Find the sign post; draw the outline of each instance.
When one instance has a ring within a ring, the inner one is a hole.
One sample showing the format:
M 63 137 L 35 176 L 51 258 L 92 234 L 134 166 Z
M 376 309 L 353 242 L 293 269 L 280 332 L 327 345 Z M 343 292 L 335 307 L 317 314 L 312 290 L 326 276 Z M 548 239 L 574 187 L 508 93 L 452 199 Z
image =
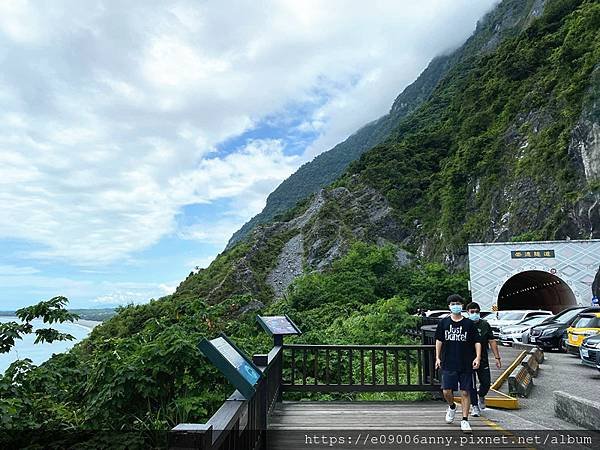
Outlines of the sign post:
M 263 377 L 262 372 L 243 351 L 236 346 L 225 334 L 221 333 L 217 338 L 210 340 L 204 339 L 200 342 L 199 347 L 200 351 L 219 369 L 231 384 L 248 400 L 253 396 L 256 391 L 256 385 Z
M 268 333 L 273 336 L 274 342 L 274 346 L 279 346 L 283 345 L 283 336 L 288 335 L 299 335 L 303 333 L 300 330 L 287 315 L 279 316 L 263 316 L 257 315 L 257 321 L 263 328 Z

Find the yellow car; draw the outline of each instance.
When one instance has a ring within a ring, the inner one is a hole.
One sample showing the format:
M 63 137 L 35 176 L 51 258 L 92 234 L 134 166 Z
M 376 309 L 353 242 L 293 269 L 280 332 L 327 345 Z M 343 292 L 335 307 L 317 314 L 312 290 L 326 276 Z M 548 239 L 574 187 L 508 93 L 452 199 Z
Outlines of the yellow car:
M 579 356 L 579 348 L 585 338 L 593 335 L 600 334 L 600 312 L 594 312 L 590 313 L 584 313 L 579 316 L 566 331 L 567 331 L 568 337 L 566 344 L 568 352 Z

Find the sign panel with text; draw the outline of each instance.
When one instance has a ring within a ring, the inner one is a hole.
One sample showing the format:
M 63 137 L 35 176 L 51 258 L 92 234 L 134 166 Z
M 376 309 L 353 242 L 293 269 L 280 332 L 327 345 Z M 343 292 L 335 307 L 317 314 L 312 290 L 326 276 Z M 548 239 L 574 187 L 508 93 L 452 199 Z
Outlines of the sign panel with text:
M 262 327 L 272 336 L 279 335 L 297 335 L 301 334 L 301 331 L 287 315 L 280 316 L 257 316 L 257 320 Z
M 247 356 L 225 335 L 223 334 L 212 340 L 203 339 L 199 345 L 200 350 L 223 374 L 227 379 L 246 399 L 250 399 L 256 391 L 255 386 L 262 377 L 262 373 L 258 367 L 254 365 L 251 359 Z
M 555 258 L 555 250 L 517 250 L 515 251 L 511 251 L 511 259 L 532 258 Z

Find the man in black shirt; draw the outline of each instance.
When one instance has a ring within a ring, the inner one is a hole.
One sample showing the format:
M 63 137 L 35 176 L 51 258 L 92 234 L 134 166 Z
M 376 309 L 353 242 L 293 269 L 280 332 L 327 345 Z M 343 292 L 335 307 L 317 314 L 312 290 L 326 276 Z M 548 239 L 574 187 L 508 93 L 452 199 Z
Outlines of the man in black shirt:
M 460 389 L 462 410 L 461 430 L 470 434 L 471 430 L 468 420 L 470 404 L 470 392 L 472 385 L 473 369 L 479 368 L 481 355 L 481 345 L 475 323 L 470 319 L 463 317 L 462 312 L 464 301 L 460 295 L 454 294 L 448 297 L 448 303 L 451 315 L 441 320 L 438 324 L 435 335 L 436 343 L 436 360 L 435 365 L 436 369 L 441 368 L 443 396 L 449 404 L 446 414 L 446 422 L 451 424 L 454 420 L 456 409 L 453 392 Z
M 489 391 L 491 383 L 491 375 L 488 358 L 488 343 L 495 357 L 496 368 L 501 369 L 501 361 L 498 346 L 489 323 L 480 317 L 480 305 L 474 302 L 467 304 L 467 311 L 471 320 L 474 321 L 477 329 L 482 347 L 480 367 L 474 371 L 473 384 L 471 391 L 471 395 L 472 415 L 476 417 L 480 415 L 481 411 L 485 409 L 485 396 Z M 477 390 L 475 375 L 479 380 L 479 390 Z

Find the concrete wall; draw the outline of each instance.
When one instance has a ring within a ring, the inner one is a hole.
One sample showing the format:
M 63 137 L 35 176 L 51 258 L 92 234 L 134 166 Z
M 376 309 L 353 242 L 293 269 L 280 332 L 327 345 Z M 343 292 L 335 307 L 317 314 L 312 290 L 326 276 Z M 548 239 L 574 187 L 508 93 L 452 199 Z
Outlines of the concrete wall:
M 556 416 L 562 419 L 590 430 L 597 430 L 600 423 L 600 402 L 582 398 L 560 391 L 554 391 L 555 411 Z
M 479 303 L 483 310 L 491 310 L 493 305 L 497 304 L 498 295 L 503 285 L 512 277 L 522 272 L 534 270 L 548 272 L 560 278 L 572 291 L 578 305 L 590 305 L 592 296 L 592 284 L 600 266 L 600 240 L 592 240 L 580 241 L 570 241 L 555 241 L 508 243 L 469 244 L 469 255 L 470 287 L 473 300 Z M 511 258 L 511 251 L 533 251 L 535 250 L 553 250 L 555 256 L 551 258 Z

